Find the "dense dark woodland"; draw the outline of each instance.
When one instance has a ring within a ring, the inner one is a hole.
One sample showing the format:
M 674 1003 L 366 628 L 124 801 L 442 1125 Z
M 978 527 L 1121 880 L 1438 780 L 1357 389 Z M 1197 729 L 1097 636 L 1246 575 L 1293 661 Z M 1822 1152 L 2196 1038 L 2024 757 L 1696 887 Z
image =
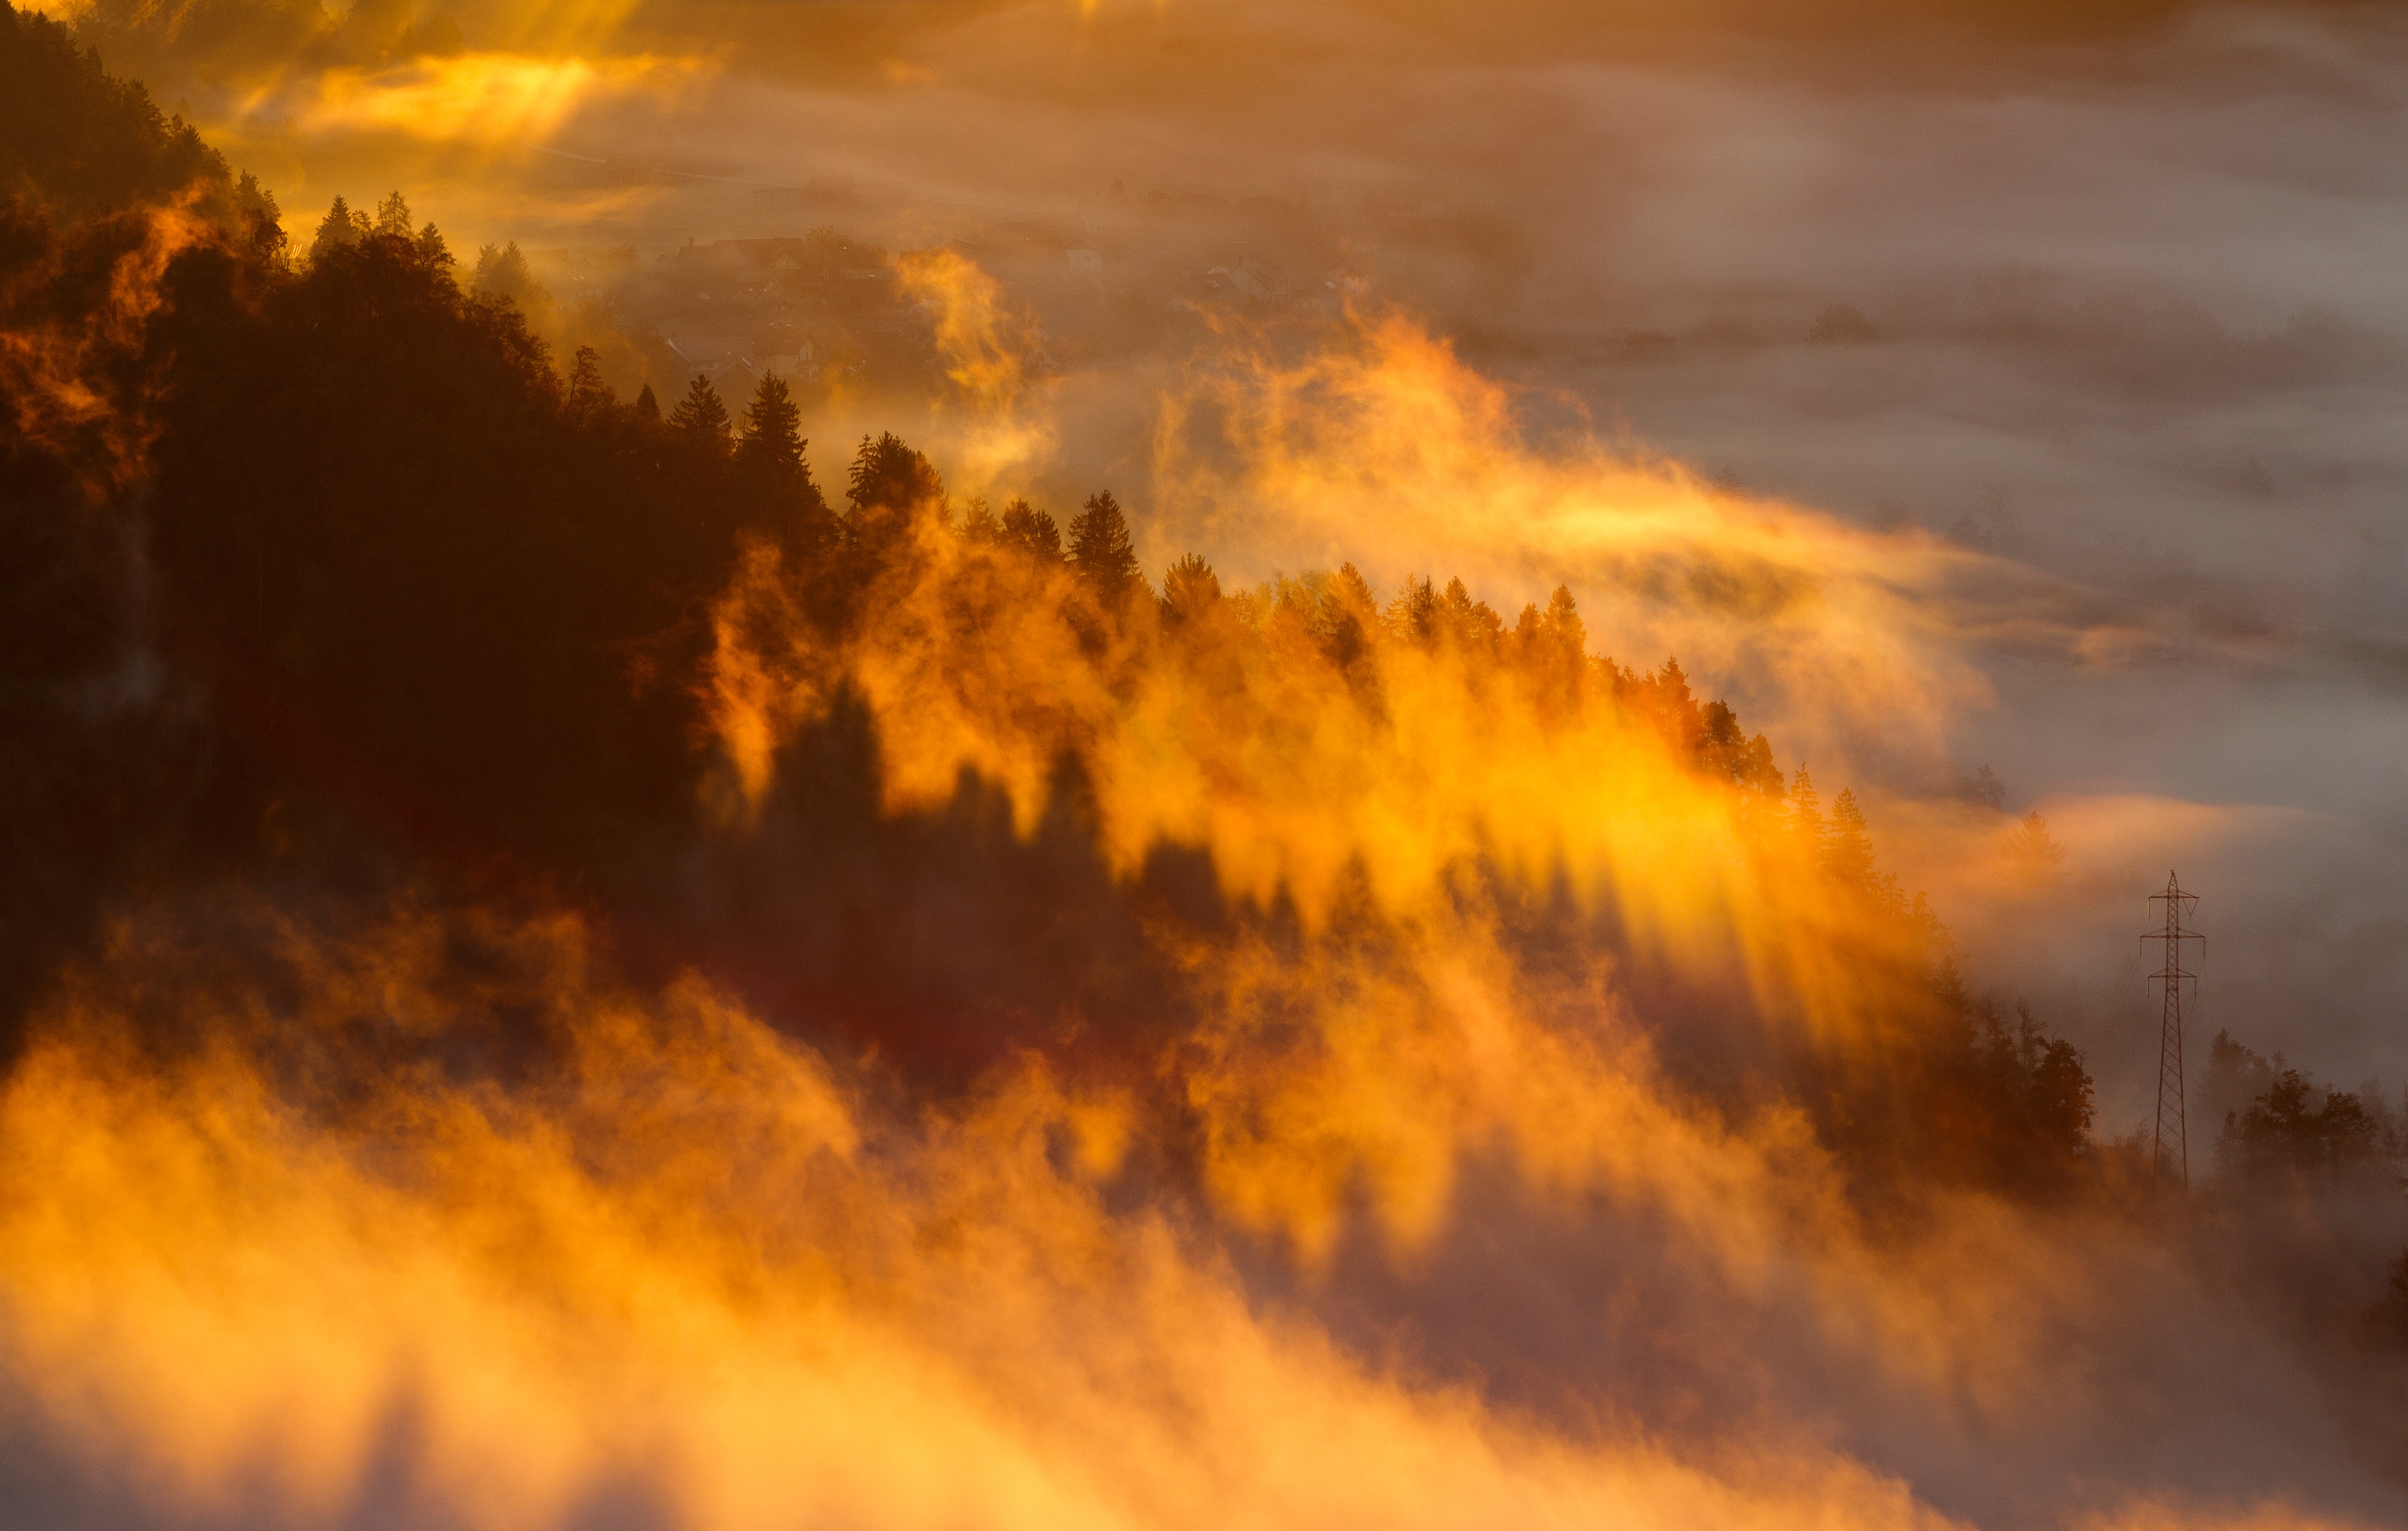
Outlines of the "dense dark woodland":
M 1059 1015 L 1116 1018 L 1082 1048 L 1137 1057 L 1178 1032 L 1195 1003 L 1153 931 L 1283 939 L 1283 913 L 1226 907 L 1199 853 L 1163 846 L 1133 883 L 1108 875 L 1068 758 L 1035 838 L 1016 837 L 1000 793 L 970 778 L 940 811 L 880 813 L 876 737 L 860 706 L 843 704 L 782 752 L 764 832 L 731 844 L 697 810 L 711 761 L 695 679 L 712 638 L 707 615 L 748 543 L 772 542 L 802 575 L 809 620 L 832 636 L 882 620 L 870 591 L 922 521 L 1063 572 L 1080 617 L 1174 643 L 1224 598 L 1208 565 L 1188 557 L 1148 587 L 1111 495 L 1094 495 L 1066 527 L 1026 504 L 949 512 L 936 468 L 893 436 L 860 443 L 835 503 L 808 469 L 796 409 L 775 380 L 734 411 L 701 384 L 670 404 L 614 398 L 581 354 L 560 374 L 510 303 L 467 292 L 441 236 L 392 197 L 373 216 L 332 209 L 305 252 L 287 252 L 271 199 L 50 22 L 0 7 L 0 374 L 12 423 L 0 443 L 0 747 L 8 809 L 0 895 L 0 1032 L 12 1054 L 63 966 L 93 952 L 112 912 L 236 892 L 307 909 L 370 909 L 396 896 L 582 910 L 639 982 L 697 965 L 781 1021 L 862 1042 L 940 1089 L 1012 1049 L 1054 1047 Z M 1383 608 L 1349 567 L 1292 599 L 1327 664 L 1345 673 L 1371 645 L 1455 643 L 1561 679 L 1555 705 L 1622 707 L 1819 844 L 1831 896 L 1865 899 L 1922 930 L 1923 966 L 1874 1059 L 1666 1043 L 1697 1089 L 1738 1101 L 1773 1087 L 1811 1106 L 1828 1141 L 1878 1201 L 1912 1185 L 1976 1185 L 2034 1198 L 2108 1194 L 2135 1180 L 2130 1153 L 2092 1141 L 2091 1084 L 2073 1048 L 1966 994 L 1936 923 L 1877 872 L 1862 817 L 1843 792 L 1828 818 L 1723 706 L 1694 697 L 1676 665 L 1645 675 L 1586 658 L 1570 594 L 1509 625 L 1456 582 L 1415 581 Z M 2231 1152 L 2258 1174 L 2318 1180 L 2377 1173 L 2400 1149 L 2397 1131 L 2349 1097 L 2272 1072 L 2234 1108 Z M 1483 885 L 1532 970 L 1571 969 L 1611 929 L 1490 877 Z M 483 1055 L 532 1062 L 503 1015 Z

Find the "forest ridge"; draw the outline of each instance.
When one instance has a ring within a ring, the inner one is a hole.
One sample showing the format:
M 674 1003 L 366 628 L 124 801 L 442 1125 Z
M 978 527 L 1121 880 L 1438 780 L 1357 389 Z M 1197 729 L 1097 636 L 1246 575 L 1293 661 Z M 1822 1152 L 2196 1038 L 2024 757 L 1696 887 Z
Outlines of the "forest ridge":
M 10 694 L 20 737 L 61 743 L 11 765 L 27 803 L 5 992 L 11 1034 L 112 907 L 212 879 L 297 876 L 348 897 L 432 874 L 474 896 L 570 900 L 612 913 L 635 964 L 696 962 L 948 1071 L 974 1067 L 1042 1033 L 1032 1018 L 1128 1010 L 1172 1035 L 1194 1006 L 1160 921 L 1223 941 L 1289 917 L 1182 872 L 1175 837 L 1115 862 L 1095 808 L 1096 742 L 1148 687 L 1173 686 L 1202 777 L 1340 708 L 1393 753 L 1411 690 L 1433 685 L 1541 740 L 1577 738 L 1656 755 L 1718 795 L 1756 854 L 1811 874 L 1795 908 L 1776 909 L 1784 956 L 1848 1026 L 1753 1040 L 1742 1068 L 1773 1067 L 1869 1186 L 1924 1177 L 2053 1195 L 2113 1174 L 2090 1135 L 2093 1086 L 2073 1047 L 1965 992 L 1936 914 L 1882 872 L 1853 792 L 1831 801 L 1670 662 L 1650 672 L 1593 654 L 1571 591 L 1505 618 L 1455 579 L 1413 578 L 1383 601 L 1349 564 L 1234 593 L 1193 552 L 1145 578 L 1122 506 L 1101 490 L 1062 522 L 1027 500 L 953 505 L 937 466 L 891 433 L 860 441 L 833 498 L 811 473 L 800 408 L 781 378 L 731 404 L 699 378 L 674 402 L 615 396 L 587 349 L 556 366 L 510 296 L 525 271 L 507 247 L 462 264 L 397 192 L 367 214 L 337 200 L 299 258 L 286 250 L 273 199 L 43 19 L 10 13 L 5 39 L 16 106 L 63 131 L 7 136 L 8 324 L 17 333 L 88 338 L 17 354 L 9 387 L 26 428 L 7 456 L 12 618 L 41 669 Z M 1051 668 L 957 704 L 966 728 L 1005 738 L 984 780 L 934 754 L 935 786 L 897 809 L 896 723 L 843 665 L 908 652 L 955 691 L 987 675 L 967 654 L 993 633 L 1042 628 Z M 1474 858 L 1448 862 L 1450 894 L 1497 902 L 1522 959 L 1615 939 L 1612 911 L 1563 921 L 1538 882 Z M 810 689 L 798 670 L 836 655 L 807 713 L 773 719 L 742 789 L 780 832 L 724 844 L 735 682 Z M 991 895 L 941 960 L 901 937 L 920 901 L 975 864 Z M 156 304 L 138 325 L 117 322 L 108 276 L 132 264 L 155 272 Z M 1707 1094 L 1738 1086 L 1730 1057 L 1671 1040 L 1668 1054 Z M 2294 1123 L 2344 1097 L 2301 1084 L 2293 1110 L 2270 1079 L 2257 1104 Z M 2358 1163 L 2397 1151 L 2394 1126 L 2335 1127 Z M 139 519 L 148 605 L 130 610 L 127 517 Z M 1075 943 L 1036 912 L 1083 901 L 1093 917 Z M 711 845 L 713 895 L 692 896 L 695 844 Z M 197 223 L 168 238 L 148 209 L 173 204 Z M 732 890 L 789 884 L 757 906 Z

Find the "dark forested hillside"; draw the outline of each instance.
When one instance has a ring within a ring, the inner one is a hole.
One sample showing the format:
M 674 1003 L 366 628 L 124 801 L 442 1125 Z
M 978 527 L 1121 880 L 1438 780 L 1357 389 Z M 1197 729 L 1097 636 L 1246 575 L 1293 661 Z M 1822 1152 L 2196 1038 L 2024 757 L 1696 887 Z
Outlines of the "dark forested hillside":
M 280 244 L 274 204 L 247 174 L 237 179 L 189 124 L 164 117 L 139 84 L 109 76 L 96 52 L 79 43 L 69 28 L 36 14 L 0 6 L 0 190 L 21 205 L 48 208 L 66 222 L 108 209 L 175 205 L 218 222 L 239 241 L 265 241 L 264 253 Z
M 1383 846 L 1287 845 L 1288 869 L 1247 893 L 1241 864 L 1271 841 L 1147 828 L 1127 740 L 1177 737 L 1201 780 L 1238 781 L 1293 756 L 1246 794 L 1333 769 L 1376 782 L 1416 751 L 1462 749 L 1416 722 L 1436 706 L 1491 718 L 1481 772 L 1525 755 L 1732 825 L 1761 884 L 1792 888 L 1743 938 L 1783 976 L 1742 1009 L 1796 1013 L 1770 1029 L 1665 968 L 1666 1055 L 1697 1090 L 1739 1100 L 1772 1069 L 1868 1183 L 1973 1183 L 2051 1196 L 2095 1174 L 2088 1083 L 2077 1054 L 2029 1023 L 2009 1029 L 1957 985 L 1941 925 L 1883 874 L 1853 794 L 1830 805 L 1670 662 L 1651 672 L 1593 655 L 1570 590 L 1507 620 L 1456 579 L 1414 579 L 1384 602 L 1350 566 L 1232 592 L 1194 554 L 1148 581 L 1119 502 L 1101 490 L 1075 510 L 950 502 L 939 467 L 891 435 L 862 441 L 824 494 L 782 381 L 745 397 L 616 398 L 587 354 L 552 357 L 509 301 L 467 291 L 450 250 L 394 196 L 371 219 L 337 206 L 300 262 L 286 258 L 268 200 L 46 21 L 9 15 L 5 35 L 19 100 L 49 102 L 75 131 L 16 137 L 6 246 L 12 406 L 21 423 L 0 479 L 13 651 L 32 658 L 11 680 L 6 1009 L 10 1035 L 114 909 L 212 886 L 288 887 L 337 901 L 415 894 L 582 910 L 631 970 L 661 978 L 697 966 L 787 1021 L 955 1081 L 1023 1049 L 1081 1052 L 1142 1070 L 1226 999 L 1198 983 L 1197 952 L 1354 960 L 1406 937 Z M 1537 870 L 1484 851 L 1479 825 L 1435 866 L 1442 908 L 1483 910 L 1533 985 L 1573 988 L 1642 912 L 1610 901 L 1568 909 Z M 1625 981 L 1658 982 L 1634 950 Z

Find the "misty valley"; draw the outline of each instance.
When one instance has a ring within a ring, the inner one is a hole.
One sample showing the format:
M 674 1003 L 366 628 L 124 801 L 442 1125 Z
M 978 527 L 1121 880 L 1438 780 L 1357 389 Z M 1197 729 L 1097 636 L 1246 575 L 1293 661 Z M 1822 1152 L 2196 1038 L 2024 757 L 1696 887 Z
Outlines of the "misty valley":
M 1584 203 L 1550 116 L 1491 144 L 1477 121 L 1589 67 L 1669 123 L 1916 66 L 2011 116 L 2028 70 L 2176 78 L 2194 56 L 2341 70 L 2321 26 L 2408 63 L 2390 7 L 1891 7 L 1507 6 L 1479 23 L 1413 4 L 641 6 L 95 0 L 0 13 L 0 1524 L 117 1527 L 1525 1526 L 2330 1531 L 2408 1524 L 2408 911 L 2385 879 L 2397 825 L 2398 474 L 2373 446 L 2156 473 L 2126 441 L 2280 417 L 2362 443 L 2408 351 L 2349 302 L 2253 332 L 2170 300 L 2090 298 L 2018 267 L 1955 308 L 1910 282 L 1708 280 L 1660 229 L 1604 277 L 1570 244 L 1661 217 L 1750 243 L 1635 158 Z M 739 162 L 692 124 L 790 115 L 859 148 L 860 174 Z M 2126 522 L 2048 515 L 2076 436 L 2129 478 Z M 1846 477 L 1842 443 L 1985 485 L 1960 514 Z M 981 148 L 978 127 L 1166 167 L 1048 193 L 1046 151 Z M 2180 777 L 2173 703 L 2238 724 Z M 1806 151 L 1773 129 L 1695 172 Z M 2276 894 L 2312 881 L 2357 900 L 2347 920 Z M 2251 508 L 2282 504 L 2286 545 L 2253 555 Z

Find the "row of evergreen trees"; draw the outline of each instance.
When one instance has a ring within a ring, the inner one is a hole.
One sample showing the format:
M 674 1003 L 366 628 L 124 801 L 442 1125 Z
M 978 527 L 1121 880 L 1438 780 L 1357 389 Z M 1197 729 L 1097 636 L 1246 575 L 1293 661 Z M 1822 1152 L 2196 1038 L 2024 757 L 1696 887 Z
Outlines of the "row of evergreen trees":
M 624 407 L 601 377 L 598 354 L 582 347 L 571 358 L 566 393 L 569 412 L 582 420 L 668 433 L 708 458 L 720 460 L 789 508 L 806 549 L 872 552 L 912 517 L 925 517 L 967 543 L 1069 569 L 1106 610 L 1120 611 L 1139 594 L 1150 594 L 1125 513 L 1109 489 L 1088 497 L 1065 532 L 1053 514 L 1017 496 L 998 508 L 974 498 L 955 516 L 934 465 L 891 433 L 862 439 L 847 473 L 845 514 L 835 514 L 810 470 L 799 408 L 782 377 L 763 376 L 740 415 L 734 414 L 708 377 L 698 373 L 666 418 L 649 384 Z M 1746 736 L 1727 703 L 1697 697 L 1676 658 L 1651 674 L 1587 654 L 1585 626 L 1570 588 L 1557 586 L 1544 608 L 1526 603 L 1511 630 L 1487 603 L 1474 599 L 1463 580 L 1411 577 L 1384 605 L 1351 562 L 1329 574 L 1281 578 L 1258 599 L 1307 624 L 1340 670 L 1355 665 L 1375 639 L 1450 650 L 1532 675 L 1541 709 L 1558 719 L 1577 712 L 1584 697 L 1602 696 L 1653 723 L 1711 774 L 1768 797 L 1784 797 L 1784 780 L 1764 735 Z M 1878 893 L 1862 816 L 1852 792 L 1843 791 L 1826 827 L 1811 780 L 1800 776 L 1802 833 L 1833 841 L 1826 862 L 1841 883 Z M 1168 628 L 1198 627 L 1227 596 L 1209 560 L 1189 552 L 1166 566 L 1155 606 Z M 1254 618 L 1256 593 L 1243 593 L 1235 602 Z
M 1109 489 L 1088 497 L 1065 534 L 1053 515 L 1019 497 L 997 509 L 973 499 L 956 522 L 936 467 L 892 433 L 863 438 L 847 471 L 845 514 L 835 513 L 810 469 L 800 411 L 785 378 L 763 375 L 738 417 L 706 375 L 697 372 L 666 418 L 649 383 L 624 405 L 603 379 L 597 351 L 580 346 L 570 360 L 564 392 L 567 415 L 589 427 L 670 435 L 705 461 L 724 462 L 753 496 L 779 508 L 785 540 L 810 555 L 844 554 L 858 567 L 876 566 L 913 517 L 930 517 L 965 541 L 1068 567 L 1107 610 L 1118 611 L 1147 587 L 1125 514 Z M 1904 903 L 1895 878 L 1876 871 L 1870 832 L 1853 790 L 1842 790 L 1827 821 L 1813 779 L 1801 766 L 1791 795 L 1764 735 L 1745 736 L 1727 703 L 1696 697 L 1676 658 L 1651 674 L 1587 654 L 1585 627 L 1571 591 L 1558 585 L 1545 608 L 1525 604 L 1512 628 L 1459 579 L 1410 578 L 1384 607 L 1351 563 L 1322 581 L 1283 579 L 1272 596 L 1312 625 L 1340 669 L 1358 661 L 1374 637 L 1514 663 L 1539 679 L 1538 703 L 1550 716 L 1570 716 L 1593 694 L 1651 722 L 1709 774 L 1787 805 L 1794 829 L 1835 887 L 1898 907 Z M 435 278 L 448 279 L 453 260 L 432 222 L 414 229 L 407 199 L 396 190 L 368 218 L 337 197 L 313 239 L 308 259 L 319 264 L 372 239 Z M 1189 553 L 1166 567 L 1159 597 L 1160 615 L 1171 627 L 1197 623 L 1225 597 L 1217 574 L 1200 554 Z M 511 305 L 533 281 L 513 244 L 482 249 L 469 291 L 490 302 Z

